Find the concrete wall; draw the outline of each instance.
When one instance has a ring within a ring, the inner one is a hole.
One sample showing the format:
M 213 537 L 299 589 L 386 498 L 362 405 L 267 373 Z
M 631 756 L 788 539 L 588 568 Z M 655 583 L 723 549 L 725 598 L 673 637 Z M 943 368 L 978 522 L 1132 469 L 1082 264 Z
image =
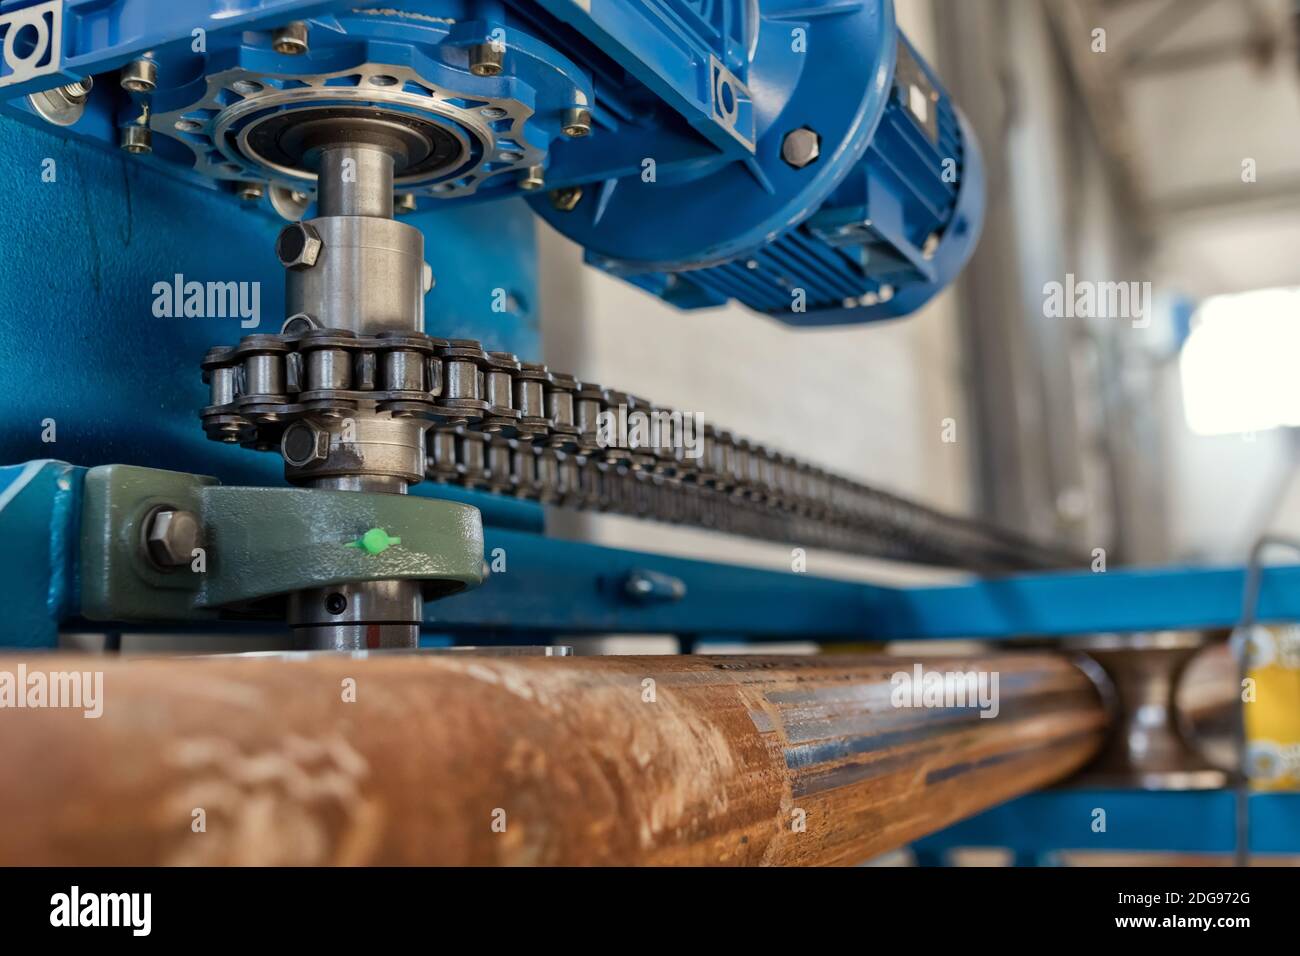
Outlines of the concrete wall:
M 1287 0 L 1262 0 L 1255 4 L 1213 3 L 1169 32 L 1150 53 L 1205 50 L 1185 68 L 1141 71 L 1127 85 L 1131 122 L 1157 219 L 1151 273 L 1158 288 L 1196 298 L 1263 288 L 1300 286 L 1300 83 L 1293 40 L 1288 48 L 1283 27 L 1288 11 Z M 1171 533 L 1168 556 L 1224 562 L 1243 560 L 1256 536 L 1266 531 L 1300 535 L 1300 485 L 1296 479 L 1295 430 L 1283 429 L 1249 435 L 1202 436 L 1191 433 L 1184 420 L 1178 362 L 1172 357 L 1158 371 L 1149 399 L 1162 408 L 1163 444 L 1171 466 L 1163 503 Z M 1225 55 L 1253 30 L 1264 30 L 1264 39 L 1284 41 L 1270 58 L 1262 47 L 1256 56 Z M 1243 178 L 1243 161 L 1252 161 L 1255 176 Z M 1126 14 L 1137 22 L 1152 11 L 1134 10 Z

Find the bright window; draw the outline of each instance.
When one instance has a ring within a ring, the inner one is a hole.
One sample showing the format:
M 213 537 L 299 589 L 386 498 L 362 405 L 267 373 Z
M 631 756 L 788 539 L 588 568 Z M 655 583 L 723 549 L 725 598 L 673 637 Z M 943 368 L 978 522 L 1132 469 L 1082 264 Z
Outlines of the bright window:
M 1194 316 L 1190 335 L 1183 348 L 1180 363 L 1185 413 L 1189 429 L 1201 435 L 1259 432 L 1279 427 L 1300 425 L 1300 288 L 1262 290 L 1207 299 Z

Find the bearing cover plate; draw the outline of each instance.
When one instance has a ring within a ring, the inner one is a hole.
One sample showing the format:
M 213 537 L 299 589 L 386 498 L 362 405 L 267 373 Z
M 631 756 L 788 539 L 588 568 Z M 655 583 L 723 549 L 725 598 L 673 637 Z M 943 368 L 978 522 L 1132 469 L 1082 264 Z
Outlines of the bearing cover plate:
M 276 112 L 255 120 L 243 128 L 237 139 L 243 154 L 268 167 L 305 178 L 313 175 L 313 141 L 327 129 L 347 130 L 370 129 L 401 146 L 397 171 L 399 178 L 412 179 L 425 178 L 459 165 L 469 153 L 464 137 L 447 127 L 417 115 L 362 107 L 323 106 Z
M 194 153 L 194 171 L 217 180 L 264 180 L 304 192 L 314 191 L 315 173 L 301 163 L 291 130 L 295 124 L 316 122 L 331 114 L 363 116 L 382 123 L 416 147 L 419 158 L 394 180 L 406 192 L 448 198 L 473 194 L 484 182 L 504 173 L 509 181 L 520 171 L 544 162 L 545 151 L 529 143 L 524 129 L 534 111 L 516 99 L 465 94 L 436 86 L 406 66 L 366 63 L 353 68 L 311 75 L 270 74 L 237 67 L 207 76 L 205 96 L 179 108 L 152 114 L 150 128 L 185 145 Z

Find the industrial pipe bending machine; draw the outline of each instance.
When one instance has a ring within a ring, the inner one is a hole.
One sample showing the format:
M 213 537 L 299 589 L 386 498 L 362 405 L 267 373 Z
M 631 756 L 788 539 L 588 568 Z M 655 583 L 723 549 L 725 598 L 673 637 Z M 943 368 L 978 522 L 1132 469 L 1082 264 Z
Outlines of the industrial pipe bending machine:
M 793 327 L 861 324 L 913 314 L 955 279 L 979 239 L 985 196 L 979 145 L 953 98 L 897 25 L 892 0 L 175 0 L 1 2 L 3 148 L 46 178 L 23 193 L 27 228 L 62 216 L 37 273 L 64 255 L 76 267 L 2 309 L 6 391 L 0 523 L 7 550 L 5 644 L 54 648 L 63 632 L 282 633 L 284 654 L 259 659 L 140 661 L 46 658 L 26 675 L 102 671 L 105 709 L 95 722 L 54 709 L 15 709 L 0 749 L 34 765 L 23 793 L 1 798 L 0 854 L 37 862 L 839 862 L 913 842 L 921 860 L 959 844 L 997 843 L 1026 858 L 1057 849 L 1295 849 L 1295 809 L 1232 790 L 1236 766 L 1213 768 L 1194 746 L 1171 688 L 1189 657 L 1240 616 L 1243 569 L 1092 572 L 1085 555 L 903 499 L 659 403 L 538 362 L 533 213 L 583 248 L 587 263 L 680 310 L 737 304 Z M 811 547 L 974 571 L 982 577 L 944 588 L 895 588 L 606 549 L 544 536 L 541 505 L 611 512 Z M 573 634 L 675 633 L 686 650 L 722 637 L 876 644 L 875 656 L 579 659 L 502 653 Z M 881 656 L 883 642 L 938 637 L 1038 639 L 1105 633 L 1082 643 L 959 660 Z M 244 797 L 222 809 L 225 837 L 191 847 L 185 787 L 234 780 Z M 1259 620 L 1300 618 L 1285 568 L 1262 575 Z M 115 800 L 114 824 L 69 836 L 61 807 Z M 63 762 L 105 750 L 130 757 L 95 769 L 73 795 L 60 784 Z M 274 830 L 250 828 L 244 804 L 270 798 Z M 1087 785 L 1017 797 L 1078 772 Z M 1114 806 L 1110 829 L 1089 827 L 1093 806 Z M 1197 726 L 1233 724 L 1232 700 Z M 494 840 L 496 810 L 523 836 Z M 899 693 L 898 674 L 915 676 L 917 694 Z M 250 773 L 272 754 L 280 776 Z M 938 667 L 937 704 L 921 690 Z M 1197 826 L 1151 828 L 1180 815 Z

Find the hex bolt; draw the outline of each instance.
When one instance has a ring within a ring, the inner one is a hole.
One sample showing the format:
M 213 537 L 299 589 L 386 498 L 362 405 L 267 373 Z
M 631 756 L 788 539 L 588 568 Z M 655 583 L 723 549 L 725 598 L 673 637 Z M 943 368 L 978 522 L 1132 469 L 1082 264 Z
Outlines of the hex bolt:
M 923 259 L 932 260 L 937 252 L 942 240 L 939 232 L 932 232 L 927 237 L 922 248 Z
M 423 291 L 427 294 L 432 290 L 436 283 L 436 279 L 430 263 L 424 262 L 422 270 L 422 281 Z
M 553 208 L 558 211 L 569 212 L 576 208 L 583 196 L 583 189 L 579 186 L 573 186 L 553 190 L 549 193 Z
M 169 569 L 182 567 L 190 564 L 194 550 L 198 545 L 200 530 L 199 520 L 193 512 L 178 509 L 164 508 L 153 513 L 148 522 L 145 541 L 149 558 L 159 568 Z
M 300 421 L 292 424 L 284 432 L 281 441 L 281 453 L 285 462 L 292 467 L 302 468 L 328 458 L 330 437 L 328 432 L 321 430 L 306 422 Z
M 530 166 L 519 180 L 519 185 L 521 189 L 528 191 L 534 191 L 543 188 L 545 184 L 544 175 L 544 168 L 541 166 Z
M 50 123 L 60 126 L 69 126 L 78 121 L 84 113 L 85 106 L 93 86 L 93 77 L 88 76 L 68 84 L 29 95 L 28 100 L 34 110 Z
M 120 70 L 119 81 L 123 89 L 133 93 L 151 93 L 157 86 L 157 64 L 152 60 L 141 58 L 129 63 Z
M 592 118 L 589 110 L 584 107 L 572 107 L 565 110 L 562 129 L 565 136 L 576 138 L 584 137 L 590 134 Z
M 498 75 L 503 71 L 504 53 L 504 44 L 490 42 L 476 45 L 470 48 L 469 55 L 470 72 L 476 76 L 489 77 Z
M 236 193 L 241 200 L 248 202 L 258 201 L 264 196 L 264 187 L 261 183 L 249 181 L 238 182 L 236 189 Z
M 322 241 L 317 231 L 308 223 L 297 222 L 286 225 L 277 238 L 276 245 L 277 256 L 285 268 L 299 270 L 310 268 L 316 264 L 323 245 Z
M 301 55 L 308 52 L 308 28 L 306 23 L 302 21 L 294 21 L 274 31 L 272 41 L 274 50 L 278 53 L 288 55 Z
M 146 154 L 152 152 L 152 137 L 150 127 L 134 124 L 129 124 L 121 127 L 119 142 L 120 148 L 132 154 Z
M 787 133 L 782 141 L 781 155 L 783 160 L 793 168 L 801 169 L 816 161 L 820 155 L 820 135 L 808 127 L 801 127 Z
M 685 583 L 681 579 L 655 571 L 638 569 L 630 572 L 623 581 L 624 594 L 632 601 L 640 603 L 670 603 L 678 601 L 685 597 L 687 590 Z

